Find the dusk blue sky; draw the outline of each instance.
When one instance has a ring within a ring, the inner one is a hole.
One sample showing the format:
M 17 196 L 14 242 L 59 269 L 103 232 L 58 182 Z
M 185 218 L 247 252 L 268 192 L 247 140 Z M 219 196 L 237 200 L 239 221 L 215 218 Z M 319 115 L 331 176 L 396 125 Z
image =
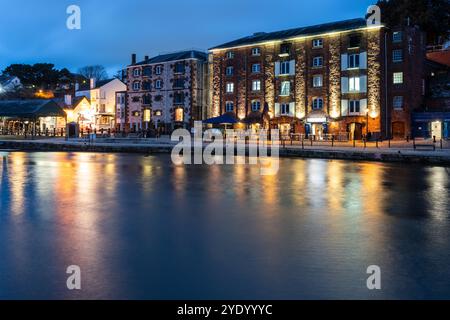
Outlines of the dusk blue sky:
M 0 70 L 12 63 L 52 62 L 59 68 L 66 67 L 75 72 L 80 67 L 93 64 L 105 65 L 111 77 L 117 70 L 130 63 L 130 53 L 137 53 L 139 61 L 145 55 L 153 56 L 161 53 L 193 48 L 205 50 L 213 46 L 261 31 L 274 31 L 359 17 L 363 17 L 368 6 L 377 1 L 371 0 L 317 0 L 311 1 L 289 0 L 170 0 L 163 1 L 147 0 L 70 0 L 2 0 L 0 6 Z M 81 7 L 81 30 L 67 30 L 66 25 L 67 16 L 66 9 L 71 3 Z

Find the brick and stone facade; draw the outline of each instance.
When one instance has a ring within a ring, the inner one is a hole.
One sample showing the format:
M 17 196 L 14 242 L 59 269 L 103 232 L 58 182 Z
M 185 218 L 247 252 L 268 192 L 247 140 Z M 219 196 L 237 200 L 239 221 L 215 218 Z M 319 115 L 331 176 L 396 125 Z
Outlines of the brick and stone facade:
M 185 51 L 162 55 L 151 58 L 146 57 L 144 61 L 136 63 L 135 55 L 132 56 L 132 64 L 127 67 L 127 130 L 136 131 L 158 128 L 162 132 L 168 133 L 177 128 L 190 128 L 195 120 L 200 120 L 204 118 L 206 113 L 208 88 L 207 77 L 208 70 L 206 53 L 197 51 Z
M 321 139 L 331 135 L 359 139 L 366 134 L 375 137 L 389 137 L 404 138 L 411 133 L 411 111 L 422 104 L 423 97 L 421 88 L 423 75 L 422 67 L 425 55 L 423 37 L 419 29 L 414 27 L 392 30 L 379 26 L 368 26 L 363 18 L 272 33 L 259 33 L 210 49 L 210 71 L 211 103 L 209 116 L 231 113 L 246 124 L 250 123 L 247 119 L 258 114 L 262 120 L 266 112 L 272 128 L 278 128 L 283 132 L 311 134 Z

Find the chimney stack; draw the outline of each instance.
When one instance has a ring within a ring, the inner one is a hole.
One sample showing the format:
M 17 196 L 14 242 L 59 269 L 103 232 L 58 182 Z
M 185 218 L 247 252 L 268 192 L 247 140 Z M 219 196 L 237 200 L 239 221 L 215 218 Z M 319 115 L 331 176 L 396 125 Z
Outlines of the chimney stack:
M 149 60 L 149 56 L 147 55 L 146 55 L 144 60 L 146 61 Z
M 66 94 L 64 97 L 65 105 L 70 106 L 72 105 L 72 96 L 70 94 Z
M 96 85 L 96 80 L 95 78 L 91 78 L 90 81 L 90 89 L 94 89 Z
M 136 54 L 133 53 L 131 57 L 131 63 L 132 65 L 136 64 Z

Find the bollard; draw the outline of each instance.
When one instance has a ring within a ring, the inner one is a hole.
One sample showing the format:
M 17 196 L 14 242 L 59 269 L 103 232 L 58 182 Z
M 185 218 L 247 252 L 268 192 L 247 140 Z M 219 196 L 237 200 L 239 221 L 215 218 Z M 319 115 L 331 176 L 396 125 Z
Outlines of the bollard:
M 388 141 L 388 148 L 391 148 L 391 140 L 389 136 Z
M 443 141 L 441 137 L 440 142 L 440 148 L 442 151 L 443 147 Z
M 313 138 L 311 135 L 310 140 L 311 148 L 313 145 Z
M 436 136 L 433 136 L 433 143 L 436 143 Z
M 302 137 L 301 140 L 302 150 L 304 150 L 304 137 Z
M 332 147 L 334 147 L 334 134 L 332 137 Z
M 353 146 L 355 149 L 356 145 L 356 141 L 354 137 L 353 142 Z
M 366 138 L 363 138 L 364 146 L 364 148 L 366 148 L 366 144 L 367 142 Z
M 376 148 L 379 148 L 379 138 L 377 138 L 376 141 Z

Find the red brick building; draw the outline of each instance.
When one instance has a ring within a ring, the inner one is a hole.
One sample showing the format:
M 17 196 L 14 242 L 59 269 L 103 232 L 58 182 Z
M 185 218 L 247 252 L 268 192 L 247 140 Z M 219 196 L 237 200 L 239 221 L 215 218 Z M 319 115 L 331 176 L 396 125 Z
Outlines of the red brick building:
M 229 113 L 253 128 L 264 127 L 278 128 L 283 132 L 305 133 L 321 139 L 331 135 L 359 139 L 368 132 L 373 137 L 387 137 L 404 138 L 411 133 L 411 111 L 423 104 L 423 65 L 425 54 L 423 33 L 415 27 L 393 30 L 380 26 L 368 26 L 363 18 L 269 33 L 258 33 L 214 47 L 210 49 L 210 83 L 211 97 L 209 117 Z

